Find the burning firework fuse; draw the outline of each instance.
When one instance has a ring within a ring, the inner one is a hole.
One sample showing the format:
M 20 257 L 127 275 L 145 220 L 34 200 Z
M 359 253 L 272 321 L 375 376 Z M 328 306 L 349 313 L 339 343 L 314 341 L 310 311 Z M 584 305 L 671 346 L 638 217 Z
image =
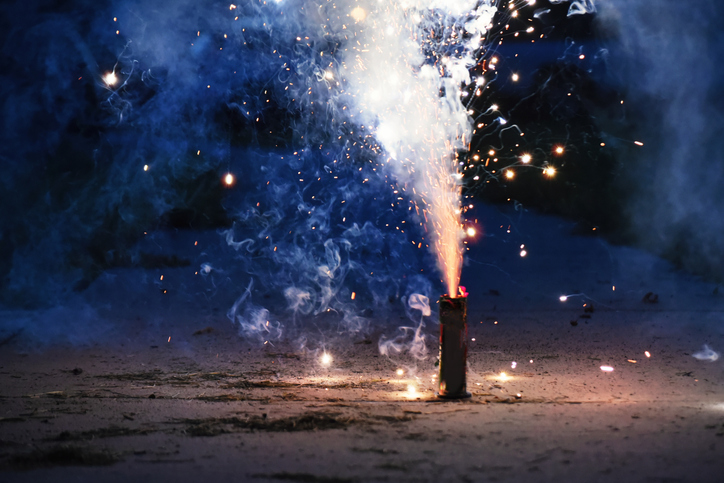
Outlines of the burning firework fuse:
M 444 295 L 439 299 L 440 321 L 439 390 L 438 397 L 454 399 L 459 398 L 466 398 L 472 395 L 466 391 L 467 328 L 467 315 L 466 311 L 467 301 L 466 296 L 454 297 Z

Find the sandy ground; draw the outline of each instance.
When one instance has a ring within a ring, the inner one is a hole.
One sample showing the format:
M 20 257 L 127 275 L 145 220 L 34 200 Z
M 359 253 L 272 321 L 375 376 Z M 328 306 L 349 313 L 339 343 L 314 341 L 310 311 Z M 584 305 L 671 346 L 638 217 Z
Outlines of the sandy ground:
M 474 396 L 466 401 L 439 401 L 435 396 L 433 359 L 412 366 L 380 356 L 373 337 L 340 343 L 330 351 L 334 361 L 324 368 L 317 352 L 303 352 L 286 345 L 243 346 L 227 323 L 197 333 L 179 328 L 169 343 L 150 331 L 138 336 L 151 343 L 25 353 L 7 350 L 0 357 L 0 446 L 2 450 L 1 481 L 123 481 L 128 480 L 195 481 L 212 477 L 243 481 L 678 481 L 715 482 L 724 479 L 724 376 L 720 361 L 710 363 L 693 359 L 690 349 L 700 343 L 700 334 L 671 333 L 654 322 L 671 317 L 696 319 L 701 314 L 666 311 L 651 303 L 638 310 L 584 312 L 578 309 L 544 312 L 499 312 L 490 319 L 471 311 L 468 387 Z M 600 371 L 604 363 L 616 368 L 611 374 Z M 723 336 L 711 343 L 724 346 Z M 428 345 L 434 353 L 433 333 Z
M 115 327 L 115 337 L 90 335 L 81 344 L 29 345 L 14 339 L 0 344 L 0 481 L 197 481 L 215 478 L 232 481 L 362 482 L 371 481 L 439 481 L 724 482 L 724 359 L 706 362 L 692 357 L 705 343 L 721 353 L 724 348 L 724 290 L 681 273 L 652 256 L 629 248 L 609 246 L 597 238 L 570 236 L 570 222 L 518 214 L 512 231 L 507 219 L 487 221 L 488 236 L 468 252 L 462 280 L 470 292 L 468 382 L 471 399 L 445 402 L 435 397 L 437 327 L 433 316 L 426 323 L 428 357 L 422 360 L 381 356 L 377 342 L 400 333 L 396 326 L 412 324 L 399 304 L 385 314 L 372 315 L 371 333 L 349 336 L 337 335 L 333 318 L 323 316 L 288 334 L 289 342 L 260 343 L 243 340 L 224 314 L 234 299 L 211 306 L 181 304 L 198 300 L 191 296 L 143 305 L 149 296 L 128 303 L 133 273 L 121 272 L 100 278 L 87 293 L 108 293 L 128 301 L 125 310 L 108 309 L 74 324 L 66 313 L 63 325 L 26 326 L 26 332 L 40 342 L 43 329 L 92 331 L 97 327 Z M 180 273 L 167 270 L 148 278 L 192 286 Z M 333 359 L 326 367 L 320 360 L 324 349 Z M 148 293 L 162 298 L 155 281 Z M 529 253 L 523 258 L 518 254 L 523 243 Z M 194 247 L 193 237 L 178 244 Z M 563 303 L 558 298 L 561 294 L 573 295 Z

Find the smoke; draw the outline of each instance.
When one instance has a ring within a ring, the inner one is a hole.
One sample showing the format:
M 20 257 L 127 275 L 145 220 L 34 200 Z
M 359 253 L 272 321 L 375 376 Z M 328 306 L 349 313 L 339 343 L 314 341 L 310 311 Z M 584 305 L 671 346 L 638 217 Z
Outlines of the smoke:
M 345 82 L 336 101 L 352 108 L 350 118 L 357 116 L 356 122 L 370 128 L 384 153 L 385 163 L 403 192 L 408 192 L 422 226 L 430 235 L 433 249 L 449 293 L 456 294 L 462 263 L 462 248 L 460 224 L 460 178 L 458 174 L 456 153 L 467 149 L 472 131 L 471 119 L 461 99 L 461 88 L 472 83 L 469 71 L 476 63 L 476 55 L 484 48 L 487 32 L 496 11 L 493 1 L 436 1 L 369 3 L 350 2 L 359 13 L 350 27 L 350 37 L 356 42 L 345 49 L 338 65 L 330 64 L 329 78 L 339 77 Z
M 388 339 L 383 335 L 380 339 L 378 346 L 381 354 L 393 358 L 404 357 L 409 356 L 419 361 L 425 360 L 428 352 L 426 342 L 427 338 L 424 331 L 425 327 L 424 318 L 431 316 L 431 311 L 428 297 L 419 293 L 412 293 L 407 297 L 403 297 L 403 303 L 405 303 L 407 315 L 415 323 L 415 327 L 405 326 L 399 327 L 400 333 L 392 339 Z
M 361 1 L 315 2 L 304 0 L 226 4 L 208 1 L 156 2 L 121 0 L 102 5 L 78 0 L 65 6 L 42 2 L 32 12 L 21 2 L 2 4 L 4 17 L 19 20 L 5 29 L 2 110 L 8 128 L 2 132 L 6 170 L 1 179 L 0 201 L 9 208 L 0 214 L 0 298 L 13 307 L 61 306 L 77 293 L 91 294 L 99 301 L 112 276 L 124 281 L 124 305 L 134 309 L 143 297 L 165 304 L 202 300 L 204 308 L 223 305 L 245 339 L 268 342 L 288 335 L 295 326 L 326 323 L 345 333 L 367 332 L 372 322 L 397 307 L 405 310 L 415 323 L 398 342 L 411 341 L 418 356 L 424 347 L 423 321 L 440 274 L 449 294 L 456 294 L 462 259 L 459 153 L 466 150 L 473 131 L 470 113 L 461 99 L 484 83 L 469 72 L 486 48 L 498 6 L 494 0 Z M 592 2 L 571 2 L 569 14 L 590 13 Z
M 717 63 L 724 49 L 723 35 L 717 20 L 722 12 L 721 3 L 712 1 L 685 3 L 672 0 L 634 2 L 608 0 L 599 2 L 599 25 L 603 34 L 609 38 L 611 81 L 617 84 L 625 95 L 625 115 L 608 129 L 612 136 L 606 143 L 616 150 L 625 168 L 622 181 L 630 192 L 628 216 L 633 234 L 639 243 L 690 270 L 720 280 L 724 277 L 724 246 L 721 235 L 724 230 L 724 195 L 721 189 L 723 166 L 720 159 L 724 146 L 720 133 L 723 122 L 720 88 L 724 79 L 724 72 Z M 642 148 L 633 144 L 634 140 L 644 141 Z
M 590 14 L 596 12 L 594 0 L 548 0 L 552 4 L 571 3 L 567 14 L 569 17 L 575 15 Z
M 705 344 L 701 351 L 692 354 L 692 357 L 698 359 L 696 360 L 713 362 L 719 359 L 720 355 L 709 347 L 709 346 Z
M 422 5 L 342 3 L 335 8 L 303 1 L 247 2 L 229 6 L 207 1 L 153 3 L 125 0 L 102 5 L 78 0 L 67 5 L 4 3 L 2 18 L 17 20 L 4 28 L 2 98 L 4 162 L 0 243 L 0 296 L 5 305 L 32 309 L 67 305 L 79 292 L 93 304 L 120 305 L 130 312 L 157 307 L 204 306 L 206 311 L 230 298 L 228 316 L 250 340 L 271 340 L 287 333 L 286 321 L 322 320 L 336 324 L 340 332 L 367 331 L 372 316 L 388 312 L 408 290 L 409 279 L 434 272 L 424 223 L 431 210 L 425 186 L 438 188 L 425 173 L 437 175 L 446 194 L 444 212 L 457 216 L 459 187 L 455 176 L 455 151 L 464 148 L 470 121 L 458 97 L 472 54 L 479 46 L 490 4 L 464 1 L 450 10 L 440 2 Z M 423 42 L 439 24 L 444 34 L 436 45 Z M 85 316 L 74 330 L 84 333 Z M 420 219 L 412 218 L 421 202 Z

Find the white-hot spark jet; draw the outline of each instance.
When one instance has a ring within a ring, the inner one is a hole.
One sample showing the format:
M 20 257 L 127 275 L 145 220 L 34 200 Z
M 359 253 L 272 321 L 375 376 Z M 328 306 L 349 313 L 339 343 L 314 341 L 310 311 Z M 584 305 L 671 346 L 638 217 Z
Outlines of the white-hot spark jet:
M 461 224 L 461 179 L 457 154 L 468 149 L 472 128 L 471 116 L 461 99 L 461 88 L 475 82 L 469 71 L 484 48 L 487 32 L 497 8 L 497 0 L 425 0 L 357 1 L 347 0 L 328 3 L 323 9 L 324 31 L 344 40 L 327 72 L 335 72 L 334 77 L 341 84 L 331 100 L 337 113 L 345 113 L 354 124 L 372 127 L 377 150 L 391 168 L 398 183 L 413 186 L 416 211 L 428 234 L 449 294 L 457 295 L 462 262 L 464 228 Z

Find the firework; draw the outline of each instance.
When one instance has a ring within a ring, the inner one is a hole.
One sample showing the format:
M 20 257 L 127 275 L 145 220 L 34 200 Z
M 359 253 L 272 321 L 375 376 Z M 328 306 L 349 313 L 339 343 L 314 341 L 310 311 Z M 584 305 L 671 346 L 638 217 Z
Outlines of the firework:
M 470 397 L 472 395 L 466 391 L 467 328 L 467 293 L 459 297 L 442 296 L 439 300 L 440 310 L 440 327 L 439 386 L 438 397 L 453 399 Z

